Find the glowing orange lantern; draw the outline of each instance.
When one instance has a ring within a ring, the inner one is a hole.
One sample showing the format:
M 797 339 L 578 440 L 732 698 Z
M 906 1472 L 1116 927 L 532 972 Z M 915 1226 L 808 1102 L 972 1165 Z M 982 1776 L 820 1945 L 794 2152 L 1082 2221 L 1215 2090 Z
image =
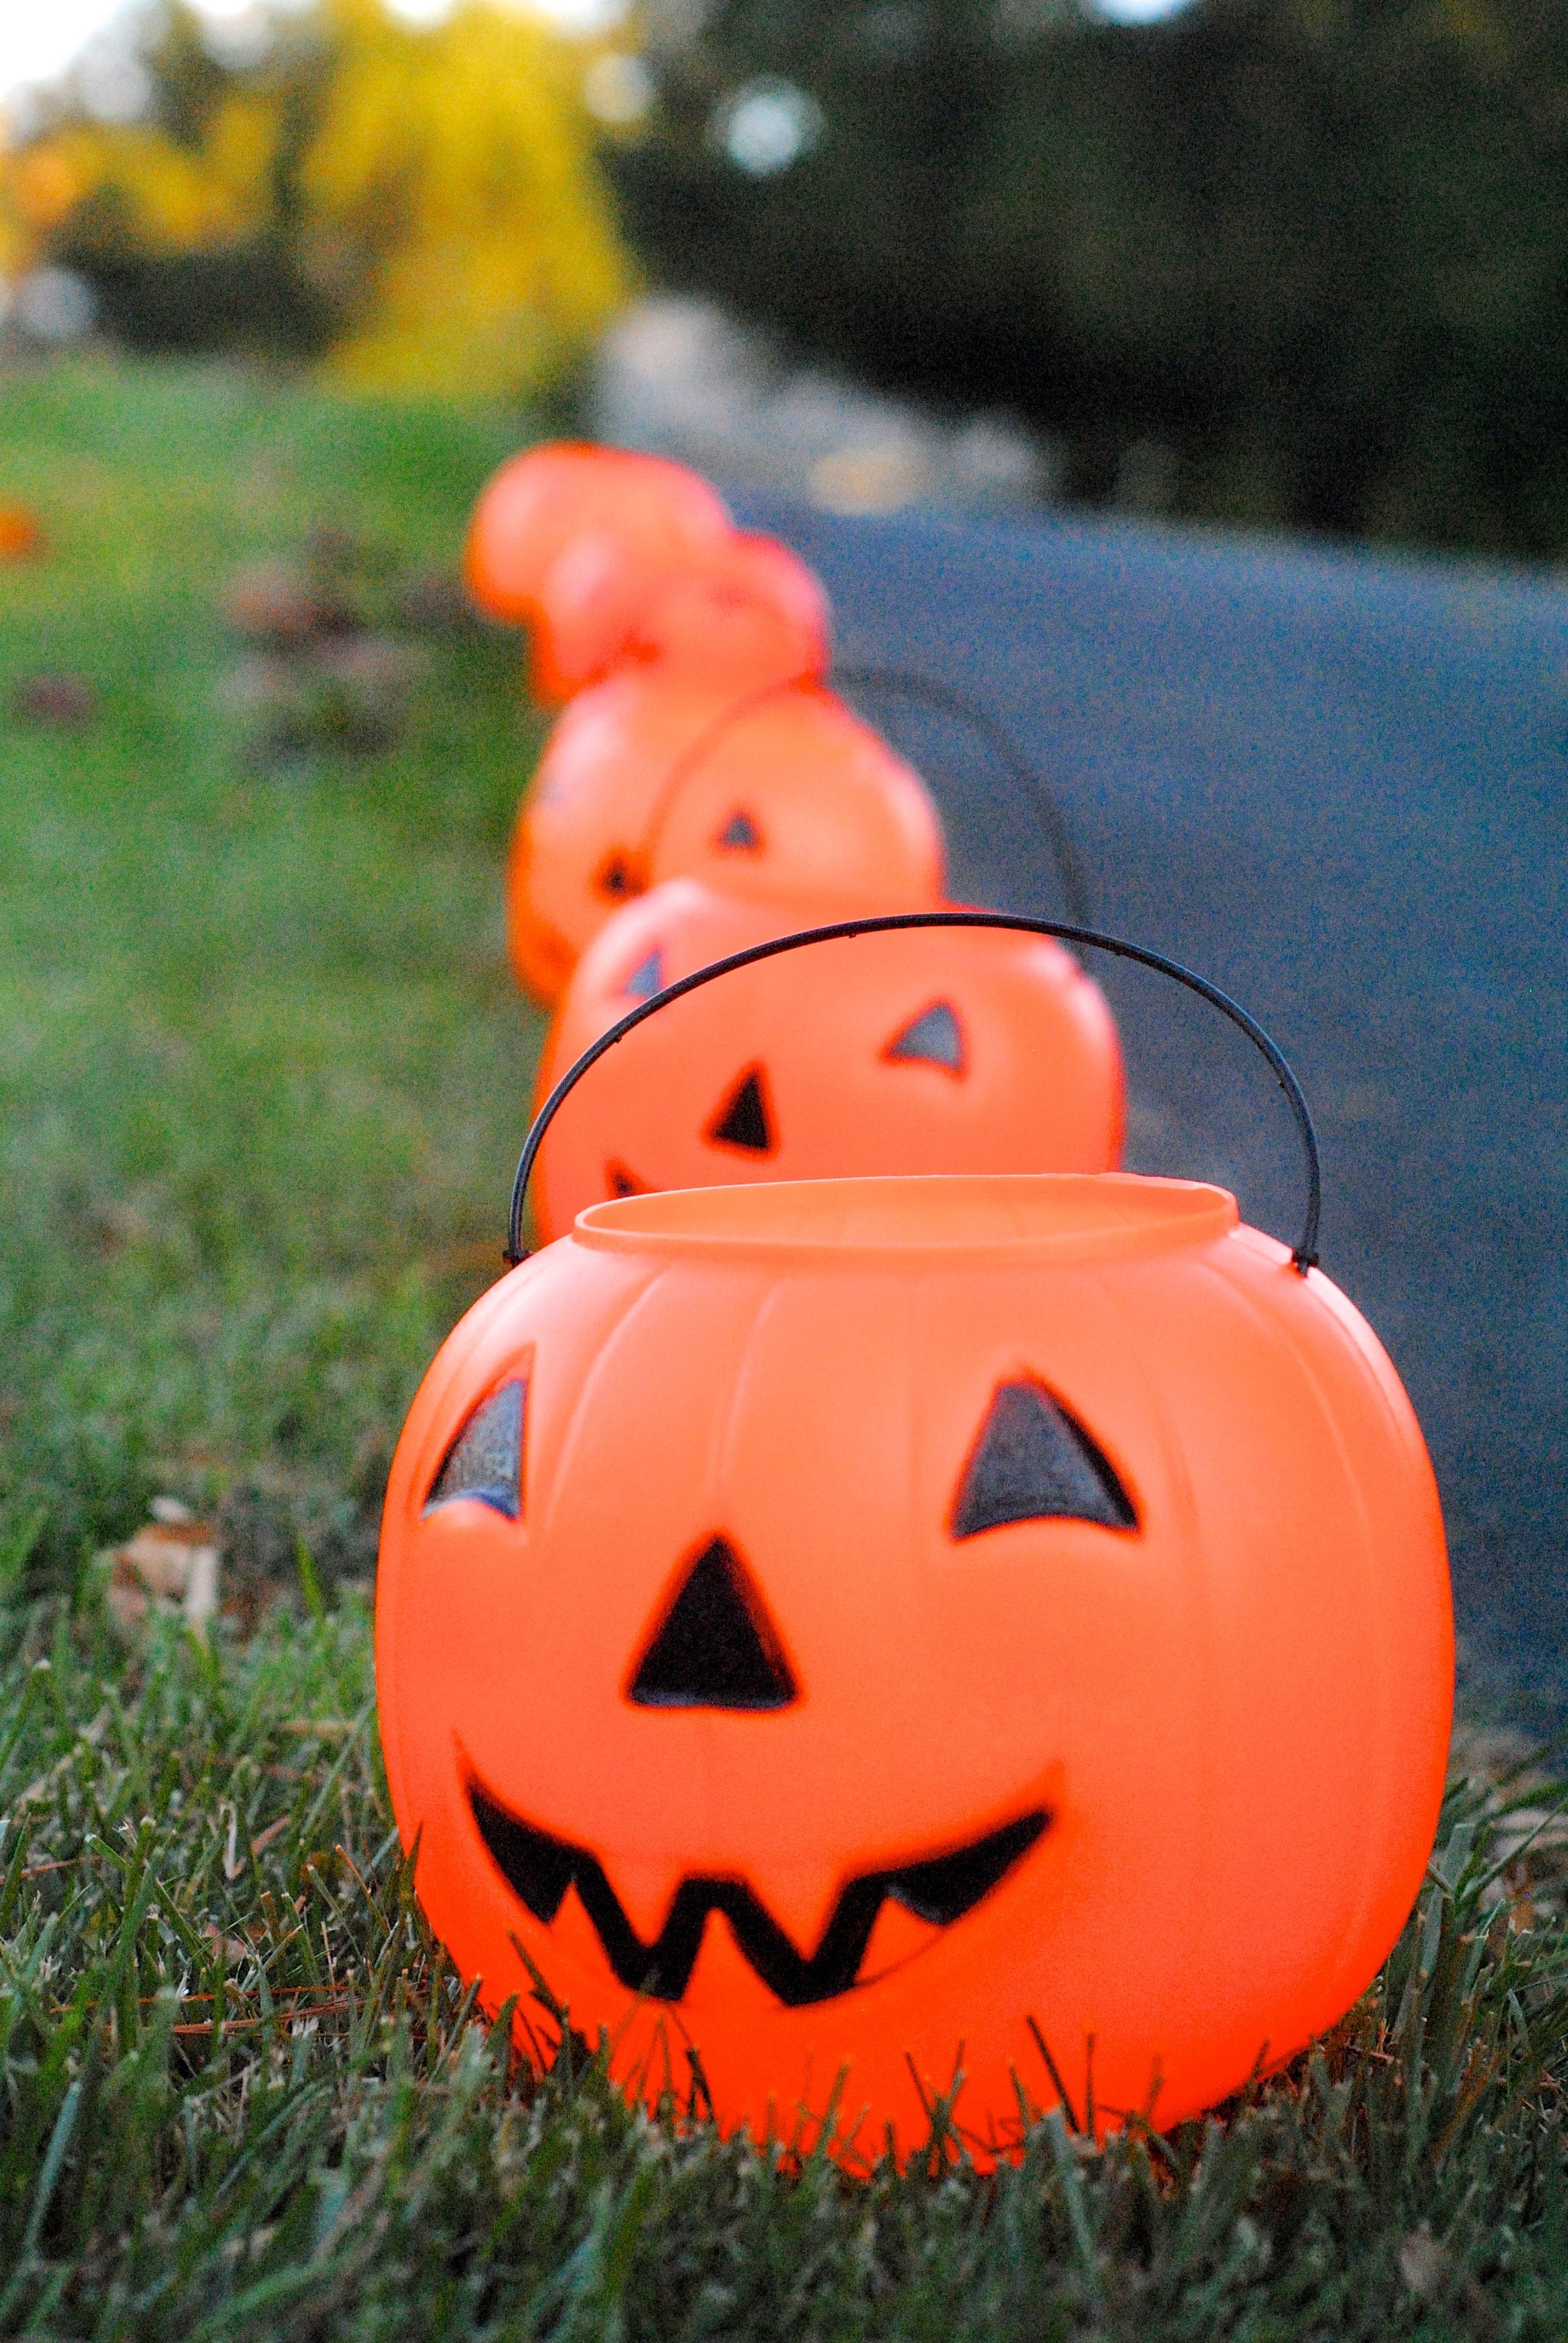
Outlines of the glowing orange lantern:
M 716 492 L 694 472 L 666 459 L 590 445 L 557 443 L 527 450 L 500 468 L 481 494 L 471 519 L 465 559 L 466 580 L 476 603 L 497 618 L 535 628 L 533 683 L 538 697 L 548 702 L 567 698 L 576 681 L 556 672 L 548 629 L 542 628 L 546 589 L 554 567 L 578 540 L 597 535 L 607 537 L 643 578 L 650 561 L 674 566 L 715 546 L 729 534 L 729 517 Z
M 830 944 L 808 955 L 774 958 L 693 995 L 616 1050 L 553 1123 L 541 1151 L 533 1192 L 536 1224 L 546 1240 L 565 1233 L 578 1212 L 610 1196 L 662 1189 L 889 1172 L 1110 1170 L 1120 1160 L 1125 1091 L 1115 1027 L 1103 996 L 1060 943 L 1032 935 L 915 931 Z M 701 967 L 764 940 L 832 920 L 836 907 L 814 899 L 728 896 L 698 880 L 675 880 L 626 907 L 601 930 L 572 973 L 540 1067 L 538 1098 L 627 1009 Z
M 982 2156 L 1017 2144 L 1020 2100 L 1053 2097 L 1039 2043 L 1075 2096 L 1091 2069 L 1100 2125 L 1149 2109 L 1164 2124 L 1210 2105 L 1334 2022 L 1374 1976 L 1419 1888 L 1439 1807 L 1451 1713 L 1452 1624 L 1441 1518 L 1421 1433 L 1386 1354 L 1342 1293 L 1311 1268 L 1315 1200 L 1297 1252 L 1240 1223 L 1233 1198 L 1210 1185 L 1110 1174 L 891 1177 L 689 1191 L 603 1203 L 485 1296 L 447 1342 L 415 1402 L 390 1476 L 377 1593 L 377 1682 L 392 1799 L 426 1912 L 489 2009 L 544 1979 L 634 2093 L 690 2088 L 694 2055 L 721 2126 L 806 2137 L 836 2099 L 844 2156 L 920 2143 L 930 2099 L 957 2085 L 953 2121 Z M 1265 1047 L 1312 1137 L 1289 1068 L 1235 1005 L 1200 985 Z
M 709 879 L 729 894 L 798 892 L 859 910 L 901 909 L 940 901 L 946 863 L 940 819 L 919 777 L 829 692 L 809 685 L 737 695 L 732 683 L 664 674 L 657 668 L 625 669 L 575 699 L 556 725 L 514 830 L 508 881 L 508 944 L 518 982 L 544 1001 L 557 1000 L 581 952 L 610 915 L 631 898 L 678 874 Z

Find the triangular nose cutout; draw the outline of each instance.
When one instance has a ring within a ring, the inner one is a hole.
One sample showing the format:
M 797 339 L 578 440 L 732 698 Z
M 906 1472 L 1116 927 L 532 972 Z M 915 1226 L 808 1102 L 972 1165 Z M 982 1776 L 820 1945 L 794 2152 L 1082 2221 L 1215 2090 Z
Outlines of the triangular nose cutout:
M 882 1054 L 887 1061 L 920 1062 L 939 1066 L 958 1078 L 967 1071 L 967 1058 L 961 1028 L 954 1007 L 946 1001 L 938 1001 L 911 1020 L 888 1043 Z
M 628 974 L 623 988 L 624 997 L 636 1002 L 650 999 L 665 987 L 661 951 L 657 947 Z
M 997 1526 L 1032 1520 L 1073 1518 L 1123 1531 L 1137 1527 L 1137 1514 L 1111 1466 L 1083 1429 L 1041 1383 L 1021 1380 L 997 1387 L 978 1442 L 966 1466 L 953 1508 L 950 1534 L 959 1542 Z
M 758 852 L 762 845 L 761 832 L 753 820 L 744 809 L 737 809 L 730 815 L 714 841 L 719 849 L 730 851 Z
M 740 1078 L 709 1125 L 707 1135 L 711 1141 L 760 1155 L 773 1154 L 778 1144 L 769 1104 L 763 1070 L 759 1064 L 749 1069 Z
M 624 1164 L 613 1160 L 606 1165 L 606 1185 L 608 1198 L 617 1200 L 649 1192 L 648 1186 L 628 1171 Z
M 696 1560 L 644 1654 L 629 1687 L 629 1699 L 640 1705 L 745 1711 L 777 1709 L 789 1704 L 798 1697 L 796 1686 L 765 1610 L 737 1554 L 724 1539 L 716 1537 Z

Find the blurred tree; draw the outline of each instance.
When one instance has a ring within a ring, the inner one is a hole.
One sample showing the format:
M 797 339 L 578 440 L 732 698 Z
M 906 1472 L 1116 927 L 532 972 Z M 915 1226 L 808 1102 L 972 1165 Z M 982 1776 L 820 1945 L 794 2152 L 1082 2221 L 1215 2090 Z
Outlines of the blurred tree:
M 625 294 L 628 271 L 590 157 L 579 94 L 584 61 L 536 18 L 484 6 L 465 6 L 437 30 L 420 35 L 386 16 L 376 0 L 336 0 L 340 59 L 300 176 L 307 262 L 315 283 L 373 288 L 370 298 L 345 304 L 352 324 L 333 362 L 356 379 L 442 390 L 471 380 L 537 387 L 592 339 Z
M 161 0 L 143 49 L 149 96 L 142 118 L 129 124 L 95 121 L 65 92 L 50 122 L 5 158 L 0 180 L 0 247 L 14 266 L 45 259 L 77 267 L 95 286 L 107 326 L 134 345 L 202 347 L 228 344 L 314 353 L 356 380 L 467 396 L 538 391 L 575 361 L 623 296 L 628 277 L 579 97 L 585 56 L 537 19 L 477 0 L 423 29 L 392 16 L 377 0 L 321 0 L 307 13 L 279 11 L 254 64 L 227 65 L 208 48 L 199 19 L 183 0 Z
M 658 277 L 719 295 L 804 343 L 893 384 L 1010 407 L 1066 435 L 1075 492 L 1093 498 L 1148 493 L 1184 513 L 1541 554 L 1568 552 L 1568 17 L 1557 0 L 1201 0 L 1165 22 L 1136 27 L 1091 19 L 1070 0 L 647 0 L 646 56 L 660 93 L 641 135 L 609 154 L 636 245 Z M 759 95 L 801 135 L 759 141 L 742 135 Z

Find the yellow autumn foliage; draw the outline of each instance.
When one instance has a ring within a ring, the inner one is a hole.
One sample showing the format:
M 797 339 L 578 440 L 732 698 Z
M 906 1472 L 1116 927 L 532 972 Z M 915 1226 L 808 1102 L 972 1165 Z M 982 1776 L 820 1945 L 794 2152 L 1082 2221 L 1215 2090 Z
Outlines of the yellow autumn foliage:
M 537 390 L 589 345 L 627 293 L 630 272 L 596 163 L 579 91 L 593 51 L 503 0 L 468 0 L 440 24 L 420 27 L 389 15 L 379 0 L 317 0 L 314 22 L 325 63 L 309 144 L 293 166 L 287 235 L 303 277 L 327 297 L 345 322 L 326 366 L 357 385 L 476 397 Z M 127 247 L 142 259 L 216 252 L 280 229 L 277 159 L 286 133 L 284 92 L 261 83 L 226 94 L 192 145 L 149 126 L 71 121 L 0 160 L 0 267 L 15 268 L 41 257 L 84 209 L 108 202 Z
M 208 248 L 260 230 L 270 209 L 269 171 L 278 131 L 272 109 L 254 98 L 232 97 L 218 106 L 200 149 L 186 149 L 148 126 L 73 124 L 9 160 L 6 179 L 8 205 L 23 226 L 39 235 L 62 223 L 84 201 L 108 189 L 118 196 L 139 249 L 152 255 Z
M 387 16 L 373 0 L 332 0 L 331 16 L 342 40 L 342 62 L 302 178 L 311 224 L 307 249 L 322 275 L 341 265 L 345 247 L 373 247 L 391 219 L 397 225 L 377 275 L 375 301 L 331 359 L 336 371 L 360 383 L 438 389 L 465 379 L 527 386 L 545 380 L 562 357 L 589 342 L 625 296 L 628 272 L 591 158 L 579 95 L 584 59 L 538 19 L 480 4 L 465 5 L 437 27 L 417 30 Z

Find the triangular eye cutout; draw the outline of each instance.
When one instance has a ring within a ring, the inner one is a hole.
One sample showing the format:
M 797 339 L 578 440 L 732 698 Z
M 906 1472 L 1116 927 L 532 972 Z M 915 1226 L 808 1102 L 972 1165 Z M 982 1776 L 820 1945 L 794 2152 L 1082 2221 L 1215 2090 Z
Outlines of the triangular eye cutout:
M 597 873 L 593 883 L 598 892 L 608 900 L 618 901 L 645 892 L 644 882 L 628 857 L 620 850 L 614 850 L 607 858 Z
M 605 1177 L 608 1198 L 618 1199 L 650 1192 L 646 1183 L 639 1181 L 620 1162 L 612 1161 L 607 1164 Z
M 778 1142 L 762 1067 L 759 1064 L 746 1071 L 721 1104 L 706 1134 L 710 1141 L 759 1155 L 775 1153 Z
M 763 843 L 761 832 L 752 817 L 739 807 L 732 812 L 716 837 L 715 843 L 721 851 L 759 852 Z
M 624 997 L 636 1002 L 650 999 L 664 988 L 665 980 L 661 952 L 657 947 L 628 974 L 622 990 Z
M 515 1379 L 503 1386 L 471 1414 L 448 1451 L 430 1490 L 423 1511 L 427 1513 L 464 1497 L 478 1502 L 512 1519 L 519 1518 L 522 1508 L 522 1472 L 526 1383 Z
M 928 1063 L 944 1069 L 958 1079 L 967 1071 L 967 1055 L 961 1029 L 955 1008 L 947 1001 L 938 1001 L 914 1017 L 889 1041 L 881 1054 L 886 1061 Z
M 736 1553 L 723 1538 L 715 1538 L 697 1558 L 642 1657 L 628 1691 L 636 1704 L 661 1707 L 699 1707 L 736 1711 L 775 1709 L 792 1704 L 798 1691 L 767 1614 Z
M 1071 1415 L 1042 1385 L 1030 1380 L 999 1385 L 976 1444 L 966 1465 L 953 1507 L 950 1534 L 959 1542 L 1000 1525 L 1032 1520 L 1077 1519 L 1120 1530 L 1137 1528 L 1137 1513 L 1107 1459 Z

